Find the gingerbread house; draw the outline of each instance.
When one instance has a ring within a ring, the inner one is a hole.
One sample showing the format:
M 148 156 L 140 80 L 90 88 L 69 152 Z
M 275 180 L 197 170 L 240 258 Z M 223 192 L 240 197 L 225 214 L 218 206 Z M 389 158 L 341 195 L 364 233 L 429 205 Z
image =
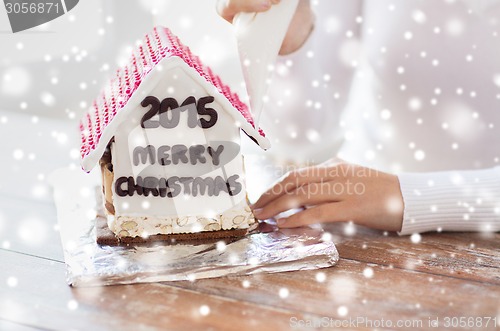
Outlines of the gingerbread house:
M 118 70 L 80 122 L 82 168 L 88 172 L 99 162 L 101 168 L 105 208 L 107 212 L 109 229 L 119 238 L 190 233 L 239 230 L 252 228 L 256 222 L 247 203 L 243 162 L 240 147 L 241 130 L 264 150 L 271 146 L 261 129 L 256 128 L 248 108 L 231 89 L 196 56 L 167 28 L 157 26 L 136 48 L 128 64 Z

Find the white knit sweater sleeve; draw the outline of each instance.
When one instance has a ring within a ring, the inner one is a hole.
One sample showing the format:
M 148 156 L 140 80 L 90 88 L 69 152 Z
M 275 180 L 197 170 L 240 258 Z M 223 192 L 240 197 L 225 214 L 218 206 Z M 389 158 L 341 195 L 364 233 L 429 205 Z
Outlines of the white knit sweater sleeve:
M 404 202 L 404 218 L 400 235 L 433 231 L 470 231 L 493 232 L 500 231 L 500 167 L 480 170 L 424 173 L 405 173 L 398 175 Z

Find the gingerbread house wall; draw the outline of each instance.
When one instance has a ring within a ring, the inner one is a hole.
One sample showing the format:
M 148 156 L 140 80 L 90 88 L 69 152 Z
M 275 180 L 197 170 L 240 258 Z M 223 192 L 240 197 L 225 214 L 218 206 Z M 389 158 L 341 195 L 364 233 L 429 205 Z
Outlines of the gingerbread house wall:
M 141 118 L 150 107 L 145 108 L 139 105 L 128 119 L 121 124 L 116 133 L 111 148 L 113 168 L 113 185 L 111 185 L 114 209 L 117 216 L 141 217 L 147 215 L 158 217 L 187 216 L 209 217 L 245 204 L 246 194 L 243 169 L 243 162 L 240 150 L 240 130 L 238 124 L 226 112 L 216 100 L 208 106 L 218 111 L 218 120 L 213 127 L 206 129 L 199 127 L 189 128 L 187 124 L 188 111 L 181 112 L 180 121 L 177 127 L 168 129 L 160 127 L 153 129 L 144 129 L 140 126 Z M 150 195 L 119 196 L 115 189 L 116 180 L 121 177 L 154 176 L 158 178 L 169 178 L 173 176 L 184 177 L 213 177 L 220 176 L 226 179 L 232 175 L 237 175 L 242 186 L 241 192 L 233 196 L 223 192 L 216 196 L 181 194 L 173 198 L 168 198 Z M 184 145 L 188 147 L 195 145 L 211 146 L 215 148 L 224 144 L 224 150 L 221 156 L 221 164 L 215 167 L 206 153 L 207 164 L 183 164 L 163 166 L 156 161 L 154 165 L 141 163 L 133 165 L 133 152 L 136 147 L 151 145 L 157 150 L 159 146 Z M 162 78 L 155 85 L 140 90 L 144 97 L 153 96 L 161 100 L 168 97 L 174 97 L 180 105 L 188 96 L 193 96 L 197 99 L 213 95 L 217 91 L 207 89 L 207 85 L 192 79 L 186 72 L 193 69 L 180 66 L 175 66 L 171 68 L 163 69 L 161 73 Z

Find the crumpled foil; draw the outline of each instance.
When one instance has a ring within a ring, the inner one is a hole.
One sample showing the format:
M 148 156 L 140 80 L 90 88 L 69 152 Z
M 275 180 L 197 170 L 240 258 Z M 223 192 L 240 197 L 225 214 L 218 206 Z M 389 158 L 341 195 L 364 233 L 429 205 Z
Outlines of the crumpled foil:
M 165 244 L 160 243 L 123 246 L 100 246 L 96 244 L 95 230 L 96 200 L 95 192 L 96 180 L 95 176 L 83 174 L 79 169 L 61 169 L 51 176 L 60 232 L 67 269 L 67 283 L 73 286 L 96 286 L 167 281 L 192 280 L 219 277 L 230 275 L 248 275 L 263 272 L 273 273 L 286 271 L 318 269 L 335 265 L 339 257 L 335 246 L 328 235 L 325 236 L 322 230 L 313 228 L 279 229 L 272 223 L 261 223 L 257 231 L 238 240 L 226 243 L 222 241 L 198 244 L 189 243 Z

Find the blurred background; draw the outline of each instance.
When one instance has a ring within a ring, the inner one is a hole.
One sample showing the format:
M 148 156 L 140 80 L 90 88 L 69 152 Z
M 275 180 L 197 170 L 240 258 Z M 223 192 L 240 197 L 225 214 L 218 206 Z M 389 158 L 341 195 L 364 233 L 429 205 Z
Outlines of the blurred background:
M 149 0 L 129 1 L 125 7 L 121 2 L 114 0 L 107 1 L 87 0 L 79 3 L 77 7 L 60 18 L 29 30 L 15 34 L 10 33 L 10 26 L 5 12 L 0 15 L 1 46 L 1 90 L 2 108 L 6 110 L 57 118 L 67 118 L 72 119 L 80 116 L 105 82 L 119 66 L 125 64 L 129 57 L 135 42 L 139 40 L 156 25 L 168 26 L 228 83 L 238 89 L 242 80 L 231 26 L 215 13 L 215 0 L 199 1 L 191 0 L 183 1 L 182 5 L 175 1 L 163 0 Z

